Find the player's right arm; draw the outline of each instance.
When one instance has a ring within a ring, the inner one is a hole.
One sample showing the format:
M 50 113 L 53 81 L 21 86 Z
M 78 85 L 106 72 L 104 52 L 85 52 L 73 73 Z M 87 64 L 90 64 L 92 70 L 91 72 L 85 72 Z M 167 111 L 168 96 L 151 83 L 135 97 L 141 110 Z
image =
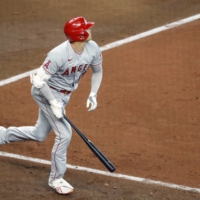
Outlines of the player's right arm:
M 46 82 L 51 78 L 51 75 L 46 72 L 43 67 L 42 65 L 38 70 L 36 74 L 31 74 L 30 77 L 30 81 L 34 87 L 40 89 L 41 93 L 45 96 L 48 101 L 50 101 L 54 99 L 54 97 L 49 87 Z
M 46 83 L 51 77 L 53 75 L 46 70 L 45 69 L 43 64 L 39 69 L 38 68 L 37 74 L 31 74 L 30 76 L 30 80 L 33 86 L 39 89 L 46 99 L 48 100 L 51 105 L 52 110 L 54 114 L 57 118 L 62 118 L 63 116 L 62 108 L 60 104 L 57 101 L 53 95 L 47 83 Z

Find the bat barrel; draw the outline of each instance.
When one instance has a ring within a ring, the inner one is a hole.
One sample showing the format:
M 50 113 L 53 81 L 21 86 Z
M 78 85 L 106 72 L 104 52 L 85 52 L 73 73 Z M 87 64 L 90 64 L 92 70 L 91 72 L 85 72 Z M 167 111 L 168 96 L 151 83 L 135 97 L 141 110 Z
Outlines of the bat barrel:
M 115 167 L 105 156 L 90 140 L 89 143 L 86 143 L 93 152 L 100 160 L 106 167 L 110 172 L 114 172 L 116 169 Z
M 72 122 L 64 115 L 64 117 L 68 122 L 74 129 L 84 141 L 91 150 L 98 158 L 110 172 L 114 172 L 116 170 L 115 166 L 111 163 L 99 149 L 89 140 L 88 139 Z

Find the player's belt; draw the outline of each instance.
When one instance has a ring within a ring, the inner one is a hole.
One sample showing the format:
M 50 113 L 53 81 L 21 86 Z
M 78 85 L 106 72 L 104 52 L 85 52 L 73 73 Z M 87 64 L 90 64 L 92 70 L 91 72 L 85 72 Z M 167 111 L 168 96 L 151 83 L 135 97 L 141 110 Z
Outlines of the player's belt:
M 64 90 L 59 90 L 51 86 L 48 86 L 51 88 L 55 90 L 64 94 L 70 94 L 71 92 L 72 91 Z

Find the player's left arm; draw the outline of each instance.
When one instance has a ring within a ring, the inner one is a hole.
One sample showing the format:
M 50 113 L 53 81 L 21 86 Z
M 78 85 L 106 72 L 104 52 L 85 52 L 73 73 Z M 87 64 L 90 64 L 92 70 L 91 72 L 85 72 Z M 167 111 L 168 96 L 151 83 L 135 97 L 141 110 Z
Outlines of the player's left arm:
M 90 109 L 87 111 L 92 111 L 96 109 L 97 105 L 97 93 L 101 84 L 102 80 L 103 73 L 102 64 L 101 64 L 97 66 L 92 66 L 92 70 L 93 72 L 91 82 L 91 91 L 89 96 L 87 100 L 87 107 L 89 107 L 91 105 Z
M 91 63 L 91 67 L 93 72 L 92 76 L 91 85 L 91 89 L 89 97 L 88 97 L 86 106 L 91 108 L 88 111 L 92 111 L 96 109 L 97 105 L 97 93 L 101 84 L 103 71 L 102 67 L 102 63 L 103 59 L 102 54 L 98 45 L 93 41 L 90 43 L 93 49 L 94 54 L 93 55 L 93 59 Z M 90 106 L 91 104 L 91 107 Z
M 98 91 L 102 81 L 102 77 L 103 73 L 102 64 L 101 64 L 97 66 L 93 66 L 91 67 L 92 69 L 92 73 L 93 71 L 91 82 L 91 93 L 93 93 L 97 94 Z

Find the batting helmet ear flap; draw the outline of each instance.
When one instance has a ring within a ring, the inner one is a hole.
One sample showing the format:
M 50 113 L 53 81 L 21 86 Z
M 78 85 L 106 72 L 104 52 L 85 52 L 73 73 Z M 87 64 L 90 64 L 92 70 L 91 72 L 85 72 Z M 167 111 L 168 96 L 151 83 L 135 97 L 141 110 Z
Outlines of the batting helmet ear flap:
M 86 31 L 84 30 L 78 33 L 80 34 L 78 36 L 81 41 L 84 41 L 86 38 L 87 40 L 87 38 L 89 35 L 90 34 Z

